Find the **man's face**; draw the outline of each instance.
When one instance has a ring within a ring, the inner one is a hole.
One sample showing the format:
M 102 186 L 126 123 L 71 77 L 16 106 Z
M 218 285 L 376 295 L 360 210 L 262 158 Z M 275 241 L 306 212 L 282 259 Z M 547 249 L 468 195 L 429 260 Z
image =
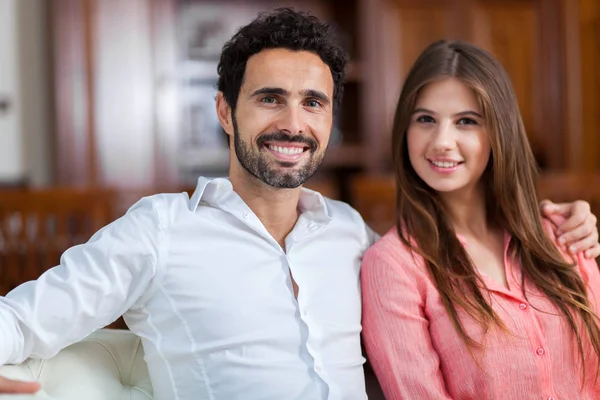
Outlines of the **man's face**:
M 256 54 L 248 60 L 243 81 L 235 111 L 231 118 L 231 128 L 233 135 L 233 148 L 236 158 L 243 169 L 268 185 L 278 188 L 294 188 L 301 185 L 314 174 L 324 157 L 333 123 L 333 91 L 334 83 L 329 67 L 315 54 L 303 51 L 295 52 L 283 49 L 269 49 Z M 230 173 L 236 173 L 234 167 Z

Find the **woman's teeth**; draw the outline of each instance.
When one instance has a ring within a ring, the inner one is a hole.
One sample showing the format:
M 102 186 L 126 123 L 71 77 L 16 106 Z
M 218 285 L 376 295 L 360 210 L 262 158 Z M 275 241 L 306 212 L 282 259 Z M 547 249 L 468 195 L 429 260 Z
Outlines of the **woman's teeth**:
M 456 166 L 459 164 L 456 162 L 445 162 L 435 161 L 431 161 L 431 163 L 438 167 L 443 168 L 451 168 Z

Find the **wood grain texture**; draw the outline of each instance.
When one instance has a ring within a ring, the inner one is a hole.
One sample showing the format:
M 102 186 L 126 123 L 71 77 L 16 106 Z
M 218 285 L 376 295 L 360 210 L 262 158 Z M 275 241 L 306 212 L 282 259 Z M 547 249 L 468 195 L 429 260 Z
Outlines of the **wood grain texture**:
M 583 142 L 582 150 L 583 166 L 585 170 L 600 170 L 600 2 L 596 0 L 580 0 L 580 7 L 581 63 L 582 87 L 581 87 L 583 110 L 582 136 Z

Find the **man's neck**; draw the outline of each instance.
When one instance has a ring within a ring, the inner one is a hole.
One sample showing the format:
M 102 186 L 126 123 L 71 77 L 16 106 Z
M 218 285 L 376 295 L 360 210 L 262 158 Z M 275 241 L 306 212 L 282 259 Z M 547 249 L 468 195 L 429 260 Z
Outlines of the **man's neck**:
M 299 216 L 298 205 L 301 188 L 289 189 L 278 189 L 267 185 L 258 179 L 246 173 L 246 177 L 241 174 L 230 174 L 230 179 L 233 189 L 242 199 L 260 220 L 274 239 L 285 249 L 285 239 L 292 230 Z

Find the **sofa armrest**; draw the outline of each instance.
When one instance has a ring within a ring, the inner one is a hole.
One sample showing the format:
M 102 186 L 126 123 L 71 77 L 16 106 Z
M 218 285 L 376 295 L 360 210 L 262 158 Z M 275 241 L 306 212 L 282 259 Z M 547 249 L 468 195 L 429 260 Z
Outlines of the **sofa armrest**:
M 143 351 L 140 339 L 129 331 L 102 329 L 79 342 L 64 349 L 55 356 L 47 360 L 29 359 L 18 365 L 8 365 L 0 368 L 0 374 L 13 379 L 40 382 L 42 389 L 37 395 L 17 396 L 0 395 L 0 399 L 5 400 L 31 399 L 40 400 L 44 399 L 61 400 L 112 400 L 122 398 L 129 398 L 133 400 L 152 400 L 153 392 L 147 368 L 143 358 Z

